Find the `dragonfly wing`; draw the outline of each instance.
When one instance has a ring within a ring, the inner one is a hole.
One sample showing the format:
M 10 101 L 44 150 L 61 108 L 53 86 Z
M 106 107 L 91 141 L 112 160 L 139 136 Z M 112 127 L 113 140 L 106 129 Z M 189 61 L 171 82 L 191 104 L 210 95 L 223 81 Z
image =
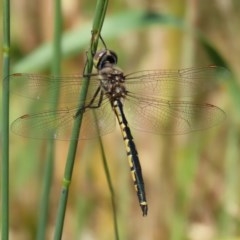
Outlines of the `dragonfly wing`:
M 72 139 L 71 134 L 74 122 L 78 117 L 76 117 L 77 108 L 63 108 L 56 111 L 51 111 L 43 112 L 35 114 L 27 114 L 17 119 L 13 122 L 11 126 L 11 130 L 16 134 L 26 137 L 34 138 L 39 139 L 51 139 L 68 140 Z M 89 110 L 89 109 L 84 112 L 81 129 L 80 135 L 79 139 L 87 139 L 106 134 L 110 132 L 114 129 L 115 123 L 114 115 L 111 111 L 111 107 L 107 104 L 103 104 L 100 108 L 95 110 Z M 97 118 L 93 115 L 93 111 L 95 112 Z M 95 119 L 102 119 L 98 120 Z
M 128 115 L 129 121 L 129 125 L 133 128 L 137 130 L 149 132 L 156 134 L 183 134 L 204 129 L 212 127 L 217 124 L 224 120 L 225 116 L 224 111 L 217 107 L 213 105 L 209 104 L 196 104 L 191 102 L 177 101 L 169 101 L 165 100 L 157 101 L 146 99 L 145 100 L 131 101 L 133 100 L 124 102 L 125 110 Z
M 81 128 L 81 139 L 86 139 L 93 138 L 97 136 L 102 136 L 107 134 L 111 132 L 115 129 L 115 116 L 113 112 L 112 111 L 111 106 L 107 98 L 102 102 L 101 107 L 97 108 L 87 109 L 85 113 L 84 112 L 83 124 Z
M 20 117 L 15 120 L 11 125 L 11 130 L 16 134 L 21 136 L 39 139 L 59 139 L 66 140 L 70 139 L 70 134 L 71 134 L 70 130 L 73 125 L 75 113 L 76 113 L 76 108 L 71 109 L 65 108 L 67 109 L 62 109 L 55 111 L 49 111 L 33 114 L 27 114 Z
M 84 79 L 84 77 L 76 74 L 74 75 L 52 76 L 48 75 L 21 73 L 16 73 L 9 76 L 9 80 L 11 85 L 11 92 L 15 93 L 15 94 L 35 100 L 39 100 L 47 102 L 53 101 L 55 96 L 56 88 L 59 88 L 60 98 L 63 103 L 69 103 L 76 104 L 79 100 L 79 95 L 81 91 Z M 88 95 L 86 101 L 90 101 L 92 98 L 96 90 L 99 85 L 99 81 L 95 75 L 93 75 L 90 80 L 90 87 L 91 91 L 88 91 Z
M 214 66 L 208 66 L 210 67 L 194 68 L 190 68 L 175 70 L 149 70 L 136 72 L 125 76 L 126 80 L 125 82 L 127 90 L 131 93 L 138 94 L 143 94 L 146 96 L 160 96 L 165 99 L 172 99 L 173 97 L 178 95 L 177 90 L 180 89 L 182 94 L 181 97 L 189 97 L 201 94 L 214 88 L 221 75 L 221 74 L 225 73 L 226 69 L 222 67 Z

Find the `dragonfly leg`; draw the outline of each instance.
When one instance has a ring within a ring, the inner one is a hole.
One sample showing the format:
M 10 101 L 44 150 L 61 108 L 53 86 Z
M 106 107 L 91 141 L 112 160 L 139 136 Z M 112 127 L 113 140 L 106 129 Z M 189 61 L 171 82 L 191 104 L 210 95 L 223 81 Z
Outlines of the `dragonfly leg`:
M 75 115 L 75 119 L 76 118 L 83 112 L 88 108 L 99 108 L 102 102 L 103 96 L 102 90 L 101 93 L 100 90 L 101 89 L 100 86 L 99 86 L 94 94 L 94 95 L 90 102 L 88 103 L 90 104 L 88 104 L 82 108 L 79 108 Z M 94 103 L 96 99 L 99 94 L 99 91 L 100 93 L 99 99 L 96 105 L 94 105 Z

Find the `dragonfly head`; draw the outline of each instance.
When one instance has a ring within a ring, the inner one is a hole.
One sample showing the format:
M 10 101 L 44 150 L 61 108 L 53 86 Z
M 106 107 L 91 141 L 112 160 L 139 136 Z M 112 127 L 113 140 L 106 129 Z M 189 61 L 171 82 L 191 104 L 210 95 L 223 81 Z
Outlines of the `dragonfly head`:
M 100 70 L 107 64 L 116 65 L 117 63 L 118 58 L 116 53 L 114 51 L 106 49 L 99 51 L 95 54 L 93 62 L 95 67 L 99 70 Z

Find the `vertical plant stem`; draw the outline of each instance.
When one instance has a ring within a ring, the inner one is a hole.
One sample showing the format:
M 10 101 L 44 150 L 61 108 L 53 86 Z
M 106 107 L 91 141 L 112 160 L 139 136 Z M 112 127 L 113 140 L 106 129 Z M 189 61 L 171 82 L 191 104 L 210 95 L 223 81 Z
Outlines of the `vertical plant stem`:
M 74 163 L 77 147 L 79 134 L 82 120 L 82 113 L 75 121 L 72 131 L 72 135 L 67 158 L 61 192 L 60 198 L 57 215 L 55 231 L 54 236 L 54 240 L 58 240 L 61 239 L 63 228 L 65 215 L 68 196 L 70 182 L 71 182 L 72 175 Z M 88 59 L 86 67 L 84 73 L 85 76 L 87 76 L 91 73 L 93 65 L 93 58 L 92 53 L 95 53 L 97 49 L 98 41 L 104 19 L 108 3 L 108 0 L 98 0 L 97 3 L 96 10 L 93 23 L 92 36 L 90 50 L 88 53 Z M 86 98 L 88 87 L 89 82 L 89 78 L 86 77 L 84 82 L 82 88 L 79 99 L 79 108 L 81 109 L 83 106 Z
M 200 146 L 201 138 L 197 135 L 192 136 L 191 144 L 188 145 L 188 149 L 186 152 L 186 156 L 184 161 L 182 161 L 178 169 L 176 162 L 174 163 L 175 167 L 174 173 L 175 177 L 175 181 L 176 189 L 180 188 L 183 191 L 175 192 L 176 199 L 178 199 L 173 212 L 172 213 L 172 219 L 170 227 L 171 237 L 172 240 L 181 239 L 185 236 L 189 213 L 188 205 L 189 203 L 189 190 L 194 179 L 197 169 L 199 162 L 199 158 L 201 150 Z M 182 53 L 177 55 L 181 56 L 180 62 L 182 66 L 191 66 L 194 62 L 194 44 L 195 42 L 191 33 L 189 30 L 189 34 L 182 35 L 182 41 L 179 49 Z M 183 9 L 182 16 L 185 19 L 186 25 L 190 30 L 194 26 L 197 18 L 197 3 L 190 0 L 188 0 L 185 5 L 182 5 Z M 178 91 L 183 91 L 185 90 L 178 87 Z
M 9 234 L 9 78 L 6 76 L 9 76 L 9 71 L 10 67 L 9 64 L 10 58 L 9 54 L 10 48 L 10 0 L 4 0 L 3 3 L 3 60 L 2 73 L 3 71 L 2 93 L 3 99 L 2 104 L 2 117 L 3 115 L 2 124 L 2 152 L 1 181 L 2 185 L 1 186 L 2 191 L 1 196 L 2 207 L 1 212 L 1 220 L 2 240 L 8 240 Z
M 106 157 L 103 146 L 102 139 L 99 137 L 100 148 L 102 157 L 103 165 L 107 180 L 109 191 L 110 189 L 111 199 L 112 206 L 113 212 L 113 219 L 114 227 L 115 239 L 118 240 L 119 240 L 118 226 L 117 223 L 117 216 L 115 200 L 115 196 L 110 174 L 107 162 Z
M 113 219 L 114 227 L 115 239 L 118 240 L 119 240 L 118 226 L 117 223 L 117 214 L 115 201 L 115 197 L 114 190 L 113 186 L 109 169 L 106 156 L 104 150 L 103 143 L 101 137 L 100 137 L 98 139 L 100 145 L 100 149 L 101 153 L 103 166 L 104 168 L 104 172 L 105 172 L 108 185 L 109 190 L 111 195 L 111 199 L 113 214 Z M 97 121 L 97 117 L 94 111 L 94 115 L 95 121 Z M 97 124 L 97 129 L 99 137 L 100 136 L 99 132 L 99 129 Z
M 226 239 L 234 232 L 237 227 L 239 227 L 239 222 L 236 224 L 235 220 L 232 214 L 229 214 L 230 210 L 226 211 L 229 207 L 237 203 L 239 199 L 239 191 L 238 193 L 239 185 L 239 151 L 239 133 L 235 126 L 231 125 L 228 130 L 226 152 L 224 164 L 224 175 L 225 177 L 224 182 L 224 186 L 222 197 L 223 195 L 223 207 L 219 211 L 218 225 L 219 232 L 219 236 Z
M 47 223 L 48 213 L 50 198 L 50 191 L 52 184 L 52 179 L 54 168 L 54 157 L 55 143 L 54 139 L 50 139 L 48 143 L 48 150 L 43 180 L 43 184 L 42 197 L 40 205 L 40 209 L 38 225 L 37 239 L 39 240 L 46 239 L 46 229 Z M 61 0 L 54 0 L 54 28 L 53 51 L 53 58 L 52 71 L 52 75 L 60 75 L 61 61 L 61 39 L 62 23 L 61 4 Z M 59 96 L 59 85 L 56 81 L 54 87 L 55 91 L 52 97 L 52 105 L 51 109 L 55 110 L 57 108 Z

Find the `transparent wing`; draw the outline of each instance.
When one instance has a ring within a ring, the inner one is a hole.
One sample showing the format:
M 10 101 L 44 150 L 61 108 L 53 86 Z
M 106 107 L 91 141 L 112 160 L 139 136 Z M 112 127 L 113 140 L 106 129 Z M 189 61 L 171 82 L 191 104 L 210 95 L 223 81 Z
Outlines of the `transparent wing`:
M 67 103 L 76 103 L 77 105 L 79 99 L 79 95 L 81 91 L 84 79 L 83 75 L 71 75 L 55 76 L 35 74 L 16 73 L 9 76 L 9 80 L 11 85 L 11 92 L 12 92 L 21 96 L 36 100 L 40 100 L 42 101 L 49 102 L 53 101 L 53 97 L 57 86 L 60 90 L 60 94 L 62 102 Z M 89 81 L 90 81 L 88 95 L 86 101 L 90 101 L 99 85 L 99 81 L 96 75 L 92 75 Z
M 131 99 L 131 101 L 126 100 L 124 103 L 124 110 L 126 113 L 129 121 L 129 125 L 133 128 L 137 130 L 149 132 L 156 134 L 183 134 L 204 129 L 212 127 L 217 124 L 224 120 L 225 116 L 224 111 L 217 107 L 213 105 L 209 104 L 196 104 L 191 102 L 177 101 L 168 101 L 166 100 L 156 101 L 153 99 L 146 99 Z
M 77 118 L 75 113 L 79 110 L 75 107 L 72 108 L 63 108 L 56 111 L 49 111 L 33 114 L 27 114 L 20 117 L 13 122 L 11 126 L 11 130 L 16 134 L 26 137 L 34 138 L 39 139 L 46 139 L 51 138 L 63 140 L 71 140 L 71 133 L 74 122 Z M 115 125 L 115 118 L 113 113 L 111 109 L 111 105 L 105 99 L 100 108 L 92 109 L 87 109 L 84 111 L 80 135 L 80 139 L 87 139 L 95 137 L 99 135 L 104 135 L 110 133 L 114 129 Z
M 212 83 L 216 82 L 218 75 L 226 69 L 219 67 L 211 66 L 202 68 L 193 68 L 178 70 L 151 70 L 136 72 L 125 76 L 126 80 L 126 88 L 128 92 L 124 108 L 130 117 L 129 123 L 133 128 L 158 134 L 180 134 L 207 128 L 215 125 L 224 119 L 225 115 L 223 111 L 217 107 L 209 104 L 196 104 L 185 101 L 173 101 L 176 87 L 184 90 L 184 96 L 188 97 L 205 91 L 212 87 Z M 82 75 L 67 75 L 59 77 L 31 74 L 14 74 L 10 76 L 10 81 L 18 86 L 15 90 L 16 93 L 29 98 L 50 101 L 55 91 L 55 83 L 59 83 L 61 96 L 64 103 L 72 105 L 77 105 L 78 100 L 84 79 Z M 78 109 L 75 107 L 66 107 L 56 111 L 51 111 L 34 114 L 28 114 L 21 117 L 14 121 L 12 125 L 12 131 L 20 135 L 36 138 L 72 139 L 70 135 L 76 113 Z M 84 113 L 83 124 L 80 138 L 85 139 L 97 136 L 99 127 L 99 134 L 103 135 L 112 131 L 115 122 L 110 105 L 106 97 L 100 108 L 86 111 Z M 90 80 L 90 84 L 86 102 L 87 105 L 92 99 L 99 85 L 99 81 L 96 75 L 93 75 Z M 97 121 L 92 113 L 95 112 L 97 117 Z
M 141 71 L 129 74 L 125 76 L 126 80 L 126 89 L 131 93 L 139 94 L 143 94 L 143 92 L 145 96 L 155 96 L 167 99 L 172 98 L 177 95 L 176 90 L 180 89 L 184 90 L 181 97 L 188 97 L 200 94 L 215 87 L 220 75 L 226 71 L 226 69 L 222 67 L 214 66 L 208 66 L 210 67 L 194 68 L 190 68 L 175 70 L 151 70 Z

